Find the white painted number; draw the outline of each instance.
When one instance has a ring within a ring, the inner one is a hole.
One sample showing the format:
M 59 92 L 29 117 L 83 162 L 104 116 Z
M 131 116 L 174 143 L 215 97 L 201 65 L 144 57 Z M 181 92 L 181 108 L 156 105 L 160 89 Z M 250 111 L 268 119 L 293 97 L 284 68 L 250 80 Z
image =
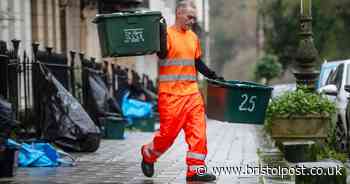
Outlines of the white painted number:
M 244 99 L 243 100 L 241 104 L 240 103 L 239 110 L 242 111 L 246 111 L 253 112 L 255 109 L 255 101 L 257 97 L 258 96 L 250 96 L 250 97 L 246 94 L 244 94 L 240 96 Z

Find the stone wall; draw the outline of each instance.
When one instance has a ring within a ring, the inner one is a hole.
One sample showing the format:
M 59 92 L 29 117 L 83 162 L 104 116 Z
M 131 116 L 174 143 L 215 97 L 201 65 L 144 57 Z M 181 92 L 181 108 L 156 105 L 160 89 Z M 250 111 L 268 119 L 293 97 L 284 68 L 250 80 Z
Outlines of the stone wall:
M 31 46 L 32 38 L 30 31 L 23 31 L 26 30 L 31 30 L 31 7 L 30 0 L 1 0 L 0 3 L 0 39 L 9 43 L 12 39 L 16 39 L 21 40 L 21 47 L 27 49 L 25 50 L 30 50 Z

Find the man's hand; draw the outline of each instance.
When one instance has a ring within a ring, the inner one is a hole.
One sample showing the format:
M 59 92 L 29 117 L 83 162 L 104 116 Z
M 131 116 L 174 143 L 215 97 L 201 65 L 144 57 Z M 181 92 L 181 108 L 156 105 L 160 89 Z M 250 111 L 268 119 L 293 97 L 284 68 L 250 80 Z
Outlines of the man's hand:
M 219 76 L 213 71 L 211 71 L 210 74 L 209 78 L 215 80 L 221 81 L 225 81 L 224 77 L 220 76 Z
M 225 81 L 224 77 L 220 76 L 219 76 L 214 80 Z
M 160 23 L 160 50 L 157 54 L 159 58 L 164 59 L 167 55 L 167 25 L 166 20 L 162 17 L 161 16 Z

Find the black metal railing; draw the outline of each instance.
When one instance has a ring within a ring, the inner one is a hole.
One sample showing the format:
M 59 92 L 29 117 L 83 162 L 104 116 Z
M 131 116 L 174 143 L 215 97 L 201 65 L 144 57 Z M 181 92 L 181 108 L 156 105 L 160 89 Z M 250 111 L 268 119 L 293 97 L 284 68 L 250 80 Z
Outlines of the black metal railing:
M 86 72 L 82 69 L 85 67 L 100 71 L 101 76 L 110 92 L 114 97 L 118 98 L 118 91 L 124 88 L 128 88 L 129 84 L 128 73 L 132 72 L 132 85 L 141 87 L 150 91 L 156 94 L 156 89 L 153 82 L 148 76 L 143 74 L 142 77 L 136 72 L 115 64 L 112 65 L 112 71 L 111 75 L 107 75 L 108 61 L 97 62 L 95 58 L 87 59 L 83 52 L 77 54 L 74 50 L 70 51 L 68 55 L 53 52 L 53 48 L 47 47 L 43 50 L 39 50 L 39 43 L 32 43 L 32 52 L 19 51 L 20 40 L 12 40 L 11 48 L 8 48 L 6 42 L 0 40 L 0 95 L 10 102 L 14 108 L 16 113 L 16 119 L 20 121 L 25 128 L 33 128 L 37 135 L 41 135 L 41 129 L 43 126 L 44 120 L 42 113 L 44 106 L 41 99 L 43 93 L 45 93 L 45 83 L 39 67 L 39 62 L 45 66 L 66 89 L 86 107 L 86 103 L 89 97 L 87 86 L 87 81 Z M 77 55 L 80 61 L 80 66 L 77 62 Z

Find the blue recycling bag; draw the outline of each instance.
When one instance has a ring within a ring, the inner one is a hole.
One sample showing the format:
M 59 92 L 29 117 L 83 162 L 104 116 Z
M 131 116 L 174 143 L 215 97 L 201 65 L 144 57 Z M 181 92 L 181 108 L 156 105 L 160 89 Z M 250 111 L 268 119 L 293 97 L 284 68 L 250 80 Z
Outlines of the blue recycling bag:
M 122 103 L 122 111 L 123 115 L 129 122 L 136 118 L 148 118 L 153 117 L 153 104 L 146 102 L 134 99 L 128 98 L 129 94 L 129 92 L 123 96 Z
M 28 144 L 24 143 L 20 144 L 14 141 L 15 140 L 8 139 L 6 145 L 9 147 L 13 147 L 19 149 L 18 160 L 18 166 L 23 167 L 56 167 L 61 165 L 62 164 L 70 165 L 73 166 L 74 164 L 74 158 L 67 153 L 63 152 L 64 151 L 57 150 L 51 145 L 47 143 L 34 143 Z M 66 156 L 70 158 L 70 161 L 67 161 L 60 157 L 62 156 Z

